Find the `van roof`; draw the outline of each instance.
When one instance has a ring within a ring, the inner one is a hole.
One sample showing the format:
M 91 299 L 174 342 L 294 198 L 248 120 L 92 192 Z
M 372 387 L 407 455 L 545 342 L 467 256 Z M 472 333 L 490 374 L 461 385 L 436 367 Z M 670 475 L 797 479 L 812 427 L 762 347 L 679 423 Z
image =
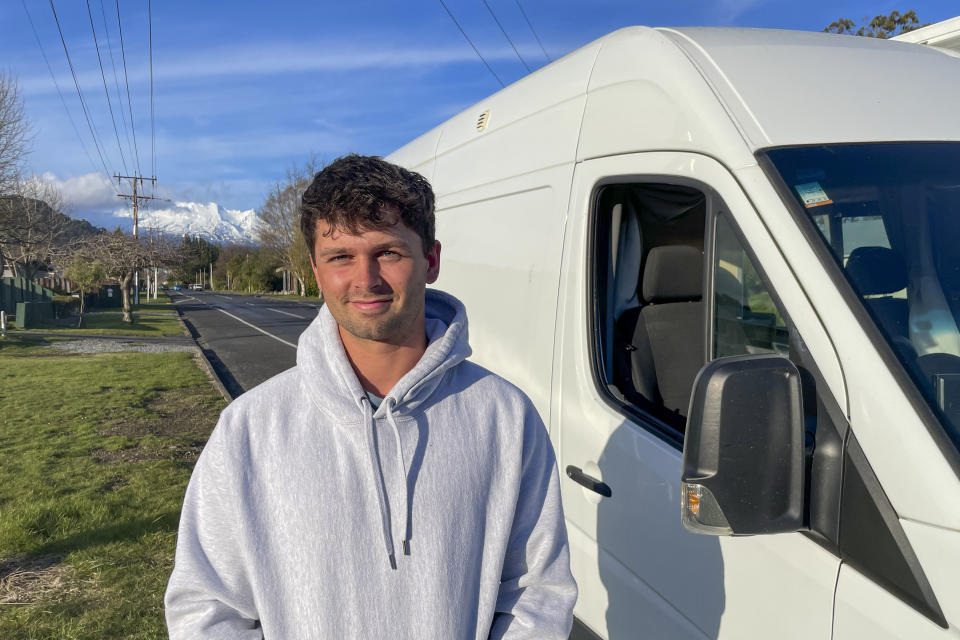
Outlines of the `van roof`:
M 729 28 L 664 28 L 628 27 L 604 36 L 486 98 L 390 155 L 391 160 L 433 176 L 433 160 L 472 141 L 509 127 L 514 135 L 521 130 L 517 125 L 536 126 L 537 119 L 549 113 L 551 130 L 562 137 L 572 130 L 577 159 L 635 151 L 688 149 L 726 158 L 734 164 L 748 162 L 756 149 L 787 145 L 894 140 L 960 140 L 960 120 L 955 113 L 960 100 L 960 59 L 943 51 L 909 43 L 815 32 Z M 478 120 L 487 111 L 487 127 L 481 130 Z

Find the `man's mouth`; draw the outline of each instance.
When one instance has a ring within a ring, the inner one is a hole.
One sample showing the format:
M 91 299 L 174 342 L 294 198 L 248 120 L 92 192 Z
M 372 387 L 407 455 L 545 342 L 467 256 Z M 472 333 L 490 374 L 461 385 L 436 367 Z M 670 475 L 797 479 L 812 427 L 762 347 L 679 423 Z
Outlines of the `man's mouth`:
M 356 308 L 363 311 L 371 311 L 378 310 L 387 306 L 392 302 L 392 298 L 379 298 L 381 299 L 359 300 L 351 300 L 350 304 Z

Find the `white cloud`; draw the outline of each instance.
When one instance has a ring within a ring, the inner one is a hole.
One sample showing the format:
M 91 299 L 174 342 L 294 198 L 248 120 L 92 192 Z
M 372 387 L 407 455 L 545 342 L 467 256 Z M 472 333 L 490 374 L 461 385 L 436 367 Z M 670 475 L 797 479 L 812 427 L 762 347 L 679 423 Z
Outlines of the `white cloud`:
M 476 54 L 466 45 L 423 47 L 400 47 L 385 45 L 365 45 L 361 43 L 329 43 L 321 47 L 314 43 L 263 42 L 193 50 L 188 54 L 168 58 L 154 65 L 154 78 L 158 81 L 181 81 L 185 79 L 245 75 L 272 75 L 286 73 L 319 72 L 342 72 L 369 69 L 416 69 L 477 61 Z M 20 86 L 25 94 L 55 93 L 55 88 L 48 74 L 21 77 Z M 79 72 L 77 76 L 80 86 L 85 90 L 102 89 L 102 78 L 96 70 Z M 497 45 L 483 48 L 487 61 L 512 60 L 515 55 L 509 47 Z M 128 71 L 132 86 L 150 76 L 148 68 L 133 67 Z M 62 88 L 73 86 L 73 78 L 68 74 L 60 73 L 57 79 Z M 727 3 L 751 3 L 759 0 L 723 0 Z
M 91 173 L 62 179 L 52 173 L 42 173 L 41 180 L 57 188 L 61 193 L 67 206 L 79 209 L 105 208 L 114 209 L 120 208 L 122 204 L 117 196 L 117 186 L 100 173 Z

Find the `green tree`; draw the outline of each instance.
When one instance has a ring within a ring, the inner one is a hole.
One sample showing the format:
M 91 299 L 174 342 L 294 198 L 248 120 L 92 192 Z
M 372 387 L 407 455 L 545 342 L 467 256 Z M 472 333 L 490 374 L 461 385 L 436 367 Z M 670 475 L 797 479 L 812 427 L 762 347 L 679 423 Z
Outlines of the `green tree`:
M 859 27 L 851 20 L 847 18 L 841 18 L 834 22 L 824 29 L 824 32 L 852 35 L 882 39 L 887 39 L 926 26 L 930 23 L 920 24 L 914 9 L 901 14 L 897 11 L 893 11 L 888 15 L 878 15 L 869 20 L 865 17 Z
M 95 259 L 88 249 L 83 248 L 74 252 L 71 261 L 64 270 L 64 274 L 80 292 L 78 328 L 83 326 L 83 316 L 85 309 L 85 297 L 95 289 L 106 277 L 106 271 L 101 262 Z
M 229 246 L 224 249 L 221 259 L 215 268 L 214 275 L 229 282 L 229 289 L 234 291 L 254 293 L 277 290 L 280 284 L 277 270 L 280 265 L 275 255 L 270 250 L 238 246 Z
M 198 278 L 200 273 L 209 274 L 210 265 L 217 262 L 221 252 L 221 247 L 198 236 L 194 237 L 184 235 L 182 239 L 178 251 L 179 257 L 177 268 L 172 275 L 174 280 L 185 284 L 193 282 L 199 282 Z

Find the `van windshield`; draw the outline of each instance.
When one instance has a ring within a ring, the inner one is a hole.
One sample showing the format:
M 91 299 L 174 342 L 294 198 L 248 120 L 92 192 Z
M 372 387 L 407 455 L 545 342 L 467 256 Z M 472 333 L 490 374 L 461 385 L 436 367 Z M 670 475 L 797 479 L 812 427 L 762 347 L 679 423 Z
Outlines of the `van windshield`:
M 881 143 L 813 146 L 774 149 L 765 151 L 793 196 L 813 222 L 872 317 L 956 445 L 960 446 L 960 243 L 960 143 Z

